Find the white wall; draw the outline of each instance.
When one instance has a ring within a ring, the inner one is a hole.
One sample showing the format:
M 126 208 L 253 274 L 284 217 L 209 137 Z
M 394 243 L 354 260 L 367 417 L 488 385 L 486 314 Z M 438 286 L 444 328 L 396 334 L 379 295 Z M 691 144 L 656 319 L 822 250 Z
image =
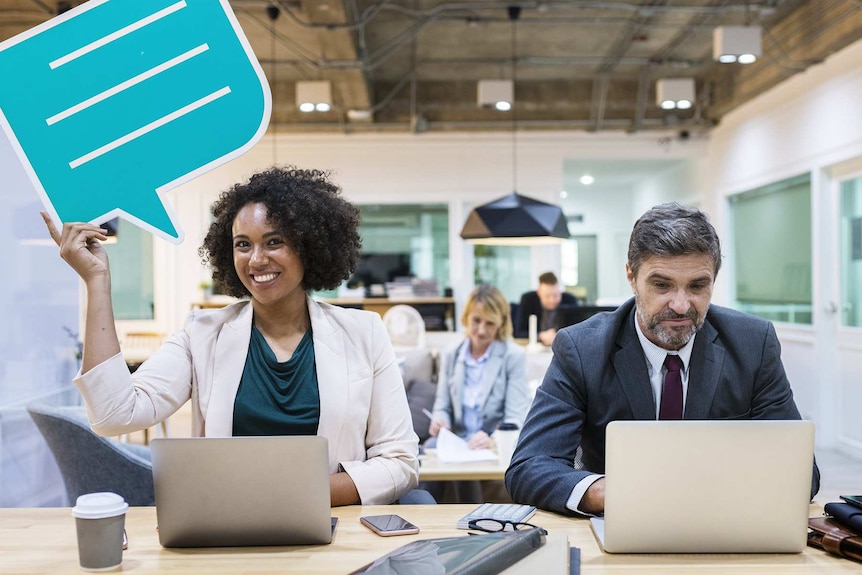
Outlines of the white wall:
M 859 377 L 855 367 L 862 364 L 862 331 L 837 326 L 837 315 L 826 310 L 838 302 L 836 260 L 829 255 L 835 251 L 836 175 L 848 172 L 847 165 L 858 165 L 862 152 L 862 52 L 862 42 L 858 42 L 817 65 L 792 78 L 725 117 L 710 139 L 707 171 L 704 182 L 707 186 L 706 205 L 721 233 L 727 233 L 727 199 L 729 195 L 806 172 L 812 173 L 813 262 L 814 325 L 810 327 L 776 326 L 783 345 L 783 359 L 801 411 L 817 423 L 817 443 L 822 446 L 835 446 L 862 459 L 862 427 L 838 407 L 857 395 Z M 723 290 L 729 291 L 729 276 L 723 277 Z M 837 352 L 839 340 L 844 345 L 841 352 Z
M 627 245 L 632 226 L 638 215 L 634 211 L 635 192 L 630 185 L 615 186 L 595 184 L 586 190 L 570 192 L 573 201 L 577 207 L 578 213 L 583 215 L 583 222 L 570 222 L 569 229 L 573 235 L 593 235 L 597 236 L 598 298 L 624 300 L 631 296 L 631 290 L 625 278 L 625 264 L 627 260 Z
M 632 210 L 636 217 L 656 205 L 668 202 L 676 201 L 688 206 L 699 207 L 702 201 L 705 188 L 702 179 L 706 165 L 705 156 L 692 158 L 689 162 L 681 162 L 671 166 L 640 182 L 633 190 L 633 201 Z

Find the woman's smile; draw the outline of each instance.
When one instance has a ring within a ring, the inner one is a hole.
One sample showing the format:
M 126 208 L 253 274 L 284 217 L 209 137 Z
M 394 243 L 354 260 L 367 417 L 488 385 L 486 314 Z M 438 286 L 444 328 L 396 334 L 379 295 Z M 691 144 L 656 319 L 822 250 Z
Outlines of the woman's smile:
M 263 284 L 272 282 L 280 274 L 274 273 L 267 273 L 265 274 L 254 274 L 251 276 L 254 282 L 258 284 Z

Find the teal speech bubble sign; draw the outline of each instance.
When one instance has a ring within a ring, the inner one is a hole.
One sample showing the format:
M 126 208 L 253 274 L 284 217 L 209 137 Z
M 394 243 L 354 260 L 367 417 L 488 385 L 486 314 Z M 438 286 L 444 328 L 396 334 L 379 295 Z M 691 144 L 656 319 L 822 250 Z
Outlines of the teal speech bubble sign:
M 269 86 L 227 0 L 92 0 L 0 44 L 0 123 L 55 222 L 86 221 L 98 224 L 119 216 L 173 243 L 180 243 L 184 236 L 164 196 L 165 192 L 248 151 L 266 130 L 272 108 Z

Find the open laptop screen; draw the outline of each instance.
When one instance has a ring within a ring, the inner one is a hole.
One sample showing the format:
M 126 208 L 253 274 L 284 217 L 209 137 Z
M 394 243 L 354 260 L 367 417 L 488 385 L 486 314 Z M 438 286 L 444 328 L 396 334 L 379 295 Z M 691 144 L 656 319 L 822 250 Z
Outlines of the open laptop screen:
M 618 421 L 608 424 L 606 432 L 606 465 L 604 547 L 607 552 L 637 553 L 670 552 L 716 553 L 800 552 L 805 548 L 813 465 L 814 424 L 806 421 L 722 420 L 718 421 Z
M 291 436 L 285 437 L 173 438 L 152 440 L 151 446 L 157 517 L 160 543 L 166 547 L 188 547 L 323 544 L 331 542 L 330 498 L 328 464 L 328 443 L 326 438 L 315 436 Z

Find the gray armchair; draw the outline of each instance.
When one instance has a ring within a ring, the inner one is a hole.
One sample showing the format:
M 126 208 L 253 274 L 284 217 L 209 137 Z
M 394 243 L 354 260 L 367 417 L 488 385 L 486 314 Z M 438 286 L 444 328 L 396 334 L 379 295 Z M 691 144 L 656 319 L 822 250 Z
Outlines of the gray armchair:
M 97 435 L 90 427 L 83 407 L 59 407 L 40 404 L 30 404 L 27 410 L 49 446 L 63 477 L 70 503 L 74 505 L 78 496 L 85 493 L 109 491 L 122 495 L 130 506 L 150 506 L 155 504 L 151 461 L 148 447 L 123 443 Z

